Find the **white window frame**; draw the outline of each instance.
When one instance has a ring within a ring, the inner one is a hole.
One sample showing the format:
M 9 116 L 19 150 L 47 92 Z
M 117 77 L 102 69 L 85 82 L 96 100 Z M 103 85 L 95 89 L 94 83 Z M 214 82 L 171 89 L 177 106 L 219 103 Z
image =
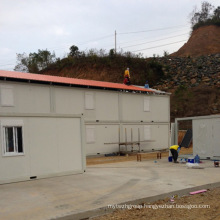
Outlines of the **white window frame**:
M 1 121 L 1 122 L 2 146 L 2 155 L 5 156 L 20 156 L 25 154 L 24 149 L 24 128 L 23 121 L 21 120 L 5 120 Z M 14 151 L 12 152 L 7 152 L 6 149 L 6 135 L 5 128 L 7 128 L 8 127 L 12 127 L 13 129 Z M 18 152 L 17 130 L 16 129 L 17 127 L 21 127 L 22 131 L 22 152 Z

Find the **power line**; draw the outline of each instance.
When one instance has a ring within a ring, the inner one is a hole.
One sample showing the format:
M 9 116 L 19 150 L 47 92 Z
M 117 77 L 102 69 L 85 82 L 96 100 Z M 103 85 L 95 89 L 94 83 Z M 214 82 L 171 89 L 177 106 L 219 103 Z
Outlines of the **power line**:
M 142 39 L 138 38 L 140 39 L 135 39 L 131 38 L 134 39 L 129 41 L 123 42 L 120 43 L 119 41 L 119 43 L 120 45 L 130 43 L 136 41 L 141 41 L 146 40 L 146 36 L 145 38 L 140 38 Z M 168 34 L 178 33 L 180 31 L 175 31 Z M 185 29 L 185 28 L 184 27 L 184 29 Z
M 116 33 L 120 35 L 141 33 L 148 32 L 163 30 L 173 29 L 179 27 L 186 27 L 186 25 L 184 26 L 177 26 L 162 28 L 147 30 L 138 31 L 132 32 Z M 97 41 L 112 37 L 113 38 L 114 38 L 114 34 L 110 34 L 112 35 L 108 35 L 102 36 L 102 37 L 87 41 L 79 43 L 76 45 L 81 45 Z M 72 44 L 70 43 L 68 44 L 65 45 L 67 46 L 57 47 L 49 47 L 48 50 L 49 50 L 53 49 L 57 51 L 58 50 L 66 49 Z M 163 38 L 165 39 L 161 39 L 153 41 L 141 43 L 136 45 L 132 45 L 124 47 L 124 48 L 129 47 L 131 47 L 145 44 L 158 41 L 164 40 L 169 38 Z M 15 65 L 15 63 L 9 63 L 7 64 L 1 63 L 0 66 L 6 66 Z M 161 45 L 149 48 L 145 48 L 147 49 L 146 50 L 149 49 L 155 48 L 167 45 L 170 45 L 168 44 L 164 44 L 166 45 Z M 15 61 L 16 63 L 16 60 L 11 60 L 7 62 L 11 62 Z M 141 50 L 140 50 L 137 50 L 135 51 L 132 52 L 141 51 Z M 174 38 L 175 37 L 170 37 L 170 38 Z M 122 43 L 120 44 L 125 44 L 123 43 Z M 170 44 L 175 44 L 173 43 L 172 43 Z M 141 49 L 144 50 L 146 49 Z
M 161 45 L 156 46 L 143 49 L 132 51 L 130 52 L 136 52 L 150 49 L 161 47 L 169 45 L 178 43 L 183 42 L 188 40 L 181 40 L 183 41 L 179 41 L 167 44 Z
M 182 26 L 175 26 L 171 27 L 162 28 L 154 29 L 147 30 L 137 31 L 131 32 L 117 33 L 121 35 L 126 34 L 134 34 L 138 33 L 149 32 L 163 30 L 172 29 L 178 27 L 184 27 Z M 184 26 L 186 26 L 185 24 Z
M 186 41 L 188 40 L 181 40 L 183 41 L 179 41 L 167 44 L 160 45 L 156 46 L 143 49 L 132 51 L 130 52 L 137 52 L 145 50 L 152 49 L 165 46 L 174 44 Z M 0 65 L 1 66 L 6 66 L 13 65 L 15 64 L 8 64 L 4 65 Z
M 132 47 L 141 45 L 151 43 L 160 41 L 169 39 L 181 36 L 189 34 L 187 33 L 179 35 L 178 35 L 166 38 L 158 39 L 159 40 L 150 41 L 138 44 L 128 46 L 122 47 L 125 48 Z

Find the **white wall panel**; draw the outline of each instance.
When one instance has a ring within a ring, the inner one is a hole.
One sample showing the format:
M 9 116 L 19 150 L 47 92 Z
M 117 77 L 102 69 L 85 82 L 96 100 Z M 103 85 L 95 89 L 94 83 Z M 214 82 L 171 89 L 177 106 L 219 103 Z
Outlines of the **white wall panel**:
M 213 156 L 217 156 L 220 157 L 220 119 L 217 119 L 213 120 Z
M 197 154 L 202 157 L 211 157 L 212 155 L 212 151 L 213 151 L 211 142 L 212 130 L 212 126 L 209 119 L 204 119 L 202 120 L 193 120 L 193 154 Z
M 5 112 L 10 113 L 8 112 L 19 113 L 49 113 L 50 111 L 50 86 L 32 84 L 24 83 L 13 83 L 9 82 L 8 85 L 12 88 L 13 94 L 13 98 L 11 97 L 12 95 L 9 95 L 11 100 L 14 99 L 13 101 L 13 105 L 6 107 L 4 107 L 0 106 L 0 112 Z M 5 82 L 0 85 L 0 86 L 4 86 L 8 84 Z M 12 104 L 12 101 L 10 101 L 11 103 Z
M 112 92 L 107 92 L 103 91 L 105 92 L 96 92 L 96 120 L 109 121 L 113 120 L 114 121 L 118 120 L 119 119 L 119 115 L 118 98 L 118 93 Z
M 82 114 L 84 111 L 84 91 L 79 89 L 64 87 L 55 87 L 54 90 L 55 107 L 55 111 L 56 113 L 65 114 Z
M 0 98 L 1 106 L 14 106 L 14 91 L 12 86 L 5 85 L 1 85 L 0 88 Z
M 134 141 L 138 141 L 138 130 L 139 128 L 140 136 L 140 141 L 144 141 L 146 137 L 145 138 L 146 133 L 146 127 L 148 131 L 147 132 L 150 132 L 150 140 L 154 141 L 152 142 L 142 142 L 141 145 L 141 149 L 144 150 L 161 149 L 168 148 L 169 146 L 169 124 L 154 124 L 146 125 L 139 123 L 141 124 L 135 124 L 129 125 L 123 124 L 122 128 L 121 137 L 121 141 L 125 141 L 125 129 L 126 127 L 127 135 L 127 140 L 128 142 L 132 140 L 131 137 L 131 130 L 132 128 L 133 140 Z M 149 138 L 149 134 L 147 134 L 148 137 L 146 138 Z
M 139 121 L 152 122 L 150 121 L 157 122 L 169 122 L 170 119 L 169 96 L 148 95 L 138 94 L 126 93 L 128 94 L 122 94 L 121 103 L 122 101 L 122 120 L 125 121 Z
M 86 154 L 89 155 L 103 154 L 115 152 L 118 152 L 118 145 L 116 144 L 106 145 L 103 143 L 111 143 L 118 142 L 119 140 L 119 126 L 117 125 L 91 125 L 94 127 L 96 136 L 96 139 L 94 143 L 87 143 L 86 146 Z
M 23 143 L 25 154 L 16 156 L 2 156 L 2 141 L 0 148 L 1 153 L 0 158 L 0 183 L 31 179 L 29 177 L 35 176 L 38 178 L 49 176 L 54 176 L 69 173 L 80 173 L 84 171 L 83 162 L 82 147 L 81 118 L 65 118 L 57 117 L 59 118 L 45 117 L 8 117 L 3 119 L 6 121 L 19 121 L 23 120 L 23 127 L 24 131 L 23 136 Z
M 210 118 L 203 119 L 205 118 L 198 119 L 200 118 L 194 119 L 192 120 L 193 124 L 193 153 L 194 155 L 198 154 L 201 157 L 205 157 L 203 158 L 216 156 L 219 157 L 220 155 L 220 137 L 219 133 L 220 129 L 220 120 L 217 116 L 216 118 L 210 117 Z

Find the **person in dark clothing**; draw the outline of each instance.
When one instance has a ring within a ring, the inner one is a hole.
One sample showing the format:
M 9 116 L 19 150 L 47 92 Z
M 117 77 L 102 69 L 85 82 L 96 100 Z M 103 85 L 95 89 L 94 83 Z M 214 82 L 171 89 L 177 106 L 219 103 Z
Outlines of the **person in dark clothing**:
M 125 77 L 124 80 L 124 84 L 126 85 L 130 85 L 131 84 L 130 81 L 129 77 Z
M 178 160 L 178 154 L 181 148 L 181 145 L 173 145 L 170 147 L 170 151 L 172 155 L 174 162 L 174 163 L 178 163 L 177 158 Z

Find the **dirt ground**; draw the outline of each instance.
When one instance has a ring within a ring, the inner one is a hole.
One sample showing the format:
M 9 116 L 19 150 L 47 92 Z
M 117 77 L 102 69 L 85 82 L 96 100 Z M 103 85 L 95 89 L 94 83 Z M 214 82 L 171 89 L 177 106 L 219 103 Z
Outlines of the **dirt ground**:
M 182 197 L 176 197 L 171 201 L 172 198 L 166 198 L 153 203 L 142 204 L 132 207 L 127 204 L 123 207 L 118 207 L 118 209 L 114 209 L 113 213 L 97 217 L 91 219 L 96 220 L 108 220 L 112 219 L 117 220 L 131 220 L 140 219 L 147 220 L 145 219 L 154 220 L 162 219 L 165 220 L 180 220 L 184 219 L 203 220 L 220 220 L 220 188 L 210 189 L 212 190 L 207 189 L 207 192 L 202 193 L 190 196 L 191 195 L 187 195 Z M 120 162 L 129 161 L 136 161 L 137 157 L 134 153 L 130 155 L 126 156 L 100 157 L 87 158 L 87 166 L 92 165 L 99 164 Z M 158 160 L 156 152 L 152 153 L 146 154 L 141 158 L 144 160 Z M 192 154 L 192 147 L 188 148 L 182 148 L 180 154 Z M 166 153 L 162 153 L 162 158 L 168 158 L 168 152 L 164 152 Z
M 131 153 L 133 154 L 128 154 L 128 156 L 113 156 L 107 157 L 103 156 L 99 157 L 93 157 L 87 158 L 87 166 L 92 165 L 100 164 L 111 163 L 119 162 L 130 161 L 135 161 L 137 160 L 137 156 L 136 153 Z M 157 154 L 156 152 L 152 152 L 147 154 L 142 155 L 142 160 L 146 160 L 151 159 L 157 160 Z M 185 154 L 192 154 L 193 150 L 192 151 L 192 147 L 188 148 L 182 148 L 180 152 L 180 155 Z M 162 158 L 168 158 L 169 152 L 163 152 L 162 154 Z
M 190 196 L 185 196 L 178 198 L 174 198 L 174 202 L 170 202 L 170 198 L 166 198 L 153 203 L 141 204 L 137 208 L 137 206 L 130 209 L 129 205 L 126 208 L 114 211 L 113 213 L 97 217 L 91 219 L 96 220 L 108 220 L 112 219 L 117 220 L 132 220 L 136 219 L 141 220 L 157 220 L 161 219 L 166 220 L 181 220 L 185 219 L 192 220 L 220 220 L 220 188 L 215 188 L 206 192 Z

